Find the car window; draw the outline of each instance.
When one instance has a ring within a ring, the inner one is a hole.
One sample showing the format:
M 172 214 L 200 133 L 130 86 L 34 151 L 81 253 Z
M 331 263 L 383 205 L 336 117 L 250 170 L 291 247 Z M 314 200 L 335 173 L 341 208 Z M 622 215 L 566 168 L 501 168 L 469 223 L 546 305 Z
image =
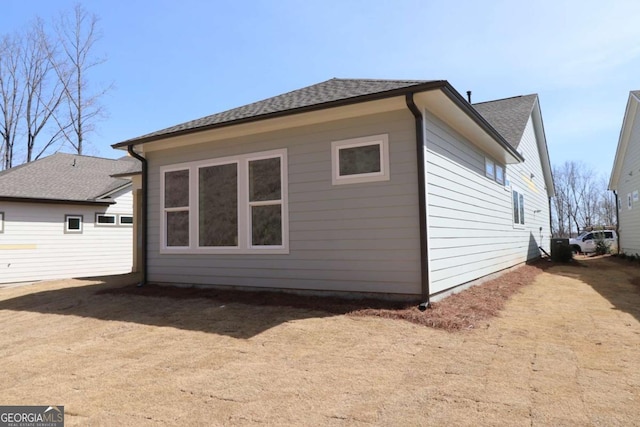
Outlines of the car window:
M 583 241 L 592 240 L 593 240 L 593 235 L 592 233 L 588 233 L 583 239 Z
M 612 239 L 613 237 L 613 233 L 611 232 L 605 232 L 605 238 L 608 239 Z

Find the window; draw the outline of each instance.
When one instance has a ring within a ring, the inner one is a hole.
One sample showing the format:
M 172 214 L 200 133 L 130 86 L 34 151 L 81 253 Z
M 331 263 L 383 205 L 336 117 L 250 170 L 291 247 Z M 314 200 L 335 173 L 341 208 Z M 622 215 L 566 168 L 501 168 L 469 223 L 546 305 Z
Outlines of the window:
M 609 231 L 605 231 L 604 234 L 604 238 L 607 239 L 613 239 L 613 232 Z
M 190 243 L 189 236 L 190 232 L 189 227 L 189 185 L 190 173 L 188 169 L 169 171 L 164 173 L 163 211 L 163 215 L 165 226 L 165 231 L 164 242 L 167 247 L 188 247 Z
M 4 212 L 0 212 L 0 233 L 4 233 Z
M 498 183 L 503 185 L 505 184 L 504 169 L 502 166 L 496 164 L 495 169 L 495 179 Z
M 133 223 L 133 216 L 129 215 L 120 215 L 118 216 L 119 220 L 119 225 L 132 225 Z
M 96 213 L 96 224 L 100 226 L 106 225 L 107 226 L 112 226 L 116 225 L 116 215 L 110 214 L 106 214 Z
M 524 195 L 516 190 L 512 190 L 513 200 L 513 220 L 514 224 L 518 224 L 525 225 L 524 202 Z
M 250 154 L 229 158 L 201 161 L 162 169 L 162 186 L 163 234 L 161 238 L 161 250 L 168 253 L 177 250 L 193 253 L 288 253 L 288 234 L 286 150 L 275 150 L 269 152 Z
M 332 142 L 332 185 L 360 183 L 389 180 L 389 159 L 388 134 L 383 134 Z
M 68 234 L 82 234 L 83 215 L 65 215 L 65 227 L 64 232 Z
M 506 178 L 505 167 L 501 165 L 489 158 L 485 156 L 485 176 L 490 179 L 502 185 L 508 185 L 508 181 Z
M 485 174 L 487 178 L 494 179 L 495 177 L 495 163 L 490 159 L 485 157 Z

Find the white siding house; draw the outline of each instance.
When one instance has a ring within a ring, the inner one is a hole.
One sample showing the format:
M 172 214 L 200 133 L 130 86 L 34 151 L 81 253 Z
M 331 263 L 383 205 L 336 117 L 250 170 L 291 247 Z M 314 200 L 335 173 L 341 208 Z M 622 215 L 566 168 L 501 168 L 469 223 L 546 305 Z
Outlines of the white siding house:
M 133 159 L 115 160 L 59 153 L 0 173 L 0 210 L 2 223 L 0 231 L 0 283 L 6 283 L 77 277 L 87 277 L 131 272 L 133 256 L 133 211 L 131 183 L 128 179 L 115 178 L 110 175 L 135 173 L 139 166 Z
M 640 253 L 640 124 L 640 91 L 632 91 L 629 95 L 609 184 L 609 189 L 615 193 L 618 202 L 618 222 L 619 248 L 620 252 L 632 255 Z
M 519 119 L 515 147 L 493 126 L 490 110 L 485 118 L 445 81 L 332 80 L 120 143 L 113 147 L 134 149 L 146 159 L 147 193 L 147 282 L 162 283 L 401 295 L 428 298 L 471 281 L 539 256 L 538 246 L 549 247 L 549 196 L 554 194 L 537 96 L 529 96 L 512 118 Z M 512 190 L 518 188 L 525 201 L 515 224 Z M 502 173 L 502 183 L 486 176 L 485 165 L 488 158 Z

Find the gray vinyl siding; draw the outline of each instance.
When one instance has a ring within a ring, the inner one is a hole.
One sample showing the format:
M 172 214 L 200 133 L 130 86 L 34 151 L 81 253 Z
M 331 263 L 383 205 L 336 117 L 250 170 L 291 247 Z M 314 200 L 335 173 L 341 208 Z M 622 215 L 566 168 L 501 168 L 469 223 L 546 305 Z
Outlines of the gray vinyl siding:
M 511 182 L 511 186 L 502 185 L 485 176 L 485 154 L 448 126 L 427 112 L 425 118 L 427 153 L 426 159 L 427 182 L 430 289 L 432 295 L 484 276 L 524 262 L 539 255 L 538 245 L 548 249 L 550 236 L 548 199 L 544 183 L 534 128 L 531 119 L 526 128 L 519 149 L 526 160 L 522 163 L 506 166 L 506 176 Z M 525 194 L 525 225 L 513 224 L 512 187 L 520 189 Z
M 262 134 L 147 153 L 149 168 L 149 251 L 148 274 L 151 282 L 222 285 L 248 287 L 269 287 L 291 289 L 419 294 L 420 288 L 418 205 L 413 117 L 407 110 L 350 119 Z M 160 254 L 160 167 L 173 164 L 232 156 L 283 148 L 287 148 L 288 170 L 289 254 Z M 390 181 L 333 186 L 331 174 L 331 141 L 385 133 L 389 135 Z
M 624 157 L 622 168 L 618 184 L 618 196 L 620 200 L 619 221 L 620 245 L 620 250 L 625 253 L 630 254 L 635 254 L 640 253 L 640 201 L 634 202 L 632 196 L 632 209 L 628 209 L 627 196 L 629 194 L 633 195 L 634 191 L 640 191 L 640 116 L 640 109 L 638 109 L 634 118 L 627 150 Z

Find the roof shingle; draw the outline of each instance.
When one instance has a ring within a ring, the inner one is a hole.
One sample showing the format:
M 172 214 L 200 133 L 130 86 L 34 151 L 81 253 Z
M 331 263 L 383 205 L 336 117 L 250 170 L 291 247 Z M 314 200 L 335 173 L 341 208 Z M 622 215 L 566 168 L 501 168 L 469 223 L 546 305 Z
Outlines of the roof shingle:
M 230 123 L 240 120 L 258 118 L 272 114 L 306 108 L 375 94 L 379 94 L 434 82 L 433 80 L 385 80 L 363 79 L 342 79 L 334 78 L 326 81 L 266 99 L 229 110 L 183 123 L 119 143 L 114 146 L 123 146 L 130 142 L 150 138 L 167 136 L 178 132 L 191 130 Z
M 0 172 L 0 197 L 73 201 L 93 201 L 125 185 L 130 181 L 124 179 L 115 178 L 111 175 L 123 173 L 134 173 L 141 170 L 141 165 L 139 161 L 130 157 L 124 157 L 118 160 L 62 153 L 57 153 L 50 156 Z
M 503 137 L 512 147 L 517 149 L 523 135 L 526 125 L 533 110 L 537 98 L 536 94 L 527 95 L 473 104 L 473 106 Z

